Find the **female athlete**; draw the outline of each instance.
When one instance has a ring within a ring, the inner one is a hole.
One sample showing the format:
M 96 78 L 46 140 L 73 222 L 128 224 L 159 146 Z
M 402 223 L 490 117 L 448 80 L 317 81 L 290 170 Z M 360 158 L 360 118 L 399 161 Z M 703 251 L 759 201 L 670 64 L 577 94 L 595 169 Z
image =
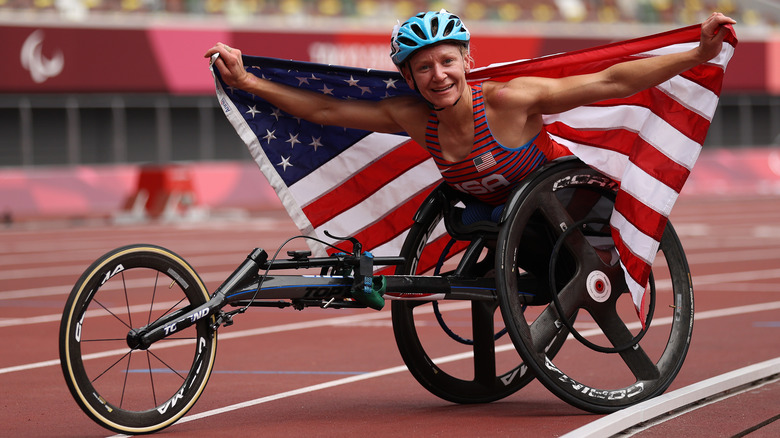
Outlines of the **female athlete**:
M 596 73 L 559 78 L 519 77 L 506 82 L 487 81 L 472 85 L 467 84 L 466 75 L 470 67 L 469 44 L 470 34 L 458 17 L 443 10 L 418 14 L 394 29 L 391 44 L 391 57 L 408 85 L 419 92 L 419 96 L 394 97 L 377 102 L 343 100 L 261 79 L 245 70 L 239 50 L 219 42 L 205 53 L 206 58 L 219 53 L 215 63 L 225 83 L 256 95 L 294 116 L 322 125 L 333 125 L 385 133 L 405 132 L 432 155 L 445 181 L 463 191 L 469 192 L 480 201 L 469 204 L 463 218 L 465 223 L 488 219 L 496 220 L 509 193 L 523 177 L 540 165 L 570 152 L 550 139 L 543 126 L 542 115 L 560 113 L 576 107 L 607 99 L 625 97 L 663 82 L 718 55 L 726 32 L 722 26 L 736 22 L 720 13 L 714 13 L 701 25 L 700 45 L 689 51 L 623 62 Z

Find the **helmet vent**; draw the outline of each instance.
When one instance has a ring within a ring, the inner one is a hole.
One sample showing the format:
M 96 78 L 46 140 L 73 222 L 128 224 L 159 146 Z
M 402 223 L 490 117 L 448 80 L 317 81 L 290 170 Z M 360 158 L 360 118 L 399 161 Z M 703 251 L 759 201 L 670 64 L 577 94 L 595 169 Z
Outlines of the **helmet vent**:
M 417 42 L 407 37 L 401 36 L 398 37 L 398 42 L 401 44 L 409 46 L 417 46 Z
M 426 35 L 424 31 L 416 24 L 412 24 L 410 27 L 413 32 L 421 39 L 426 40 Z
M 435 17 L 431 17 L 430 22 L 431 35 L 437 35 L 438 33 L 439 21 L 438 17 L 434 16 Z
M 447 36 L 451 33 L 455 25 L 455 22 L 453 21 L 449 21 L 446 26 L 442 35 L 446 37 Z

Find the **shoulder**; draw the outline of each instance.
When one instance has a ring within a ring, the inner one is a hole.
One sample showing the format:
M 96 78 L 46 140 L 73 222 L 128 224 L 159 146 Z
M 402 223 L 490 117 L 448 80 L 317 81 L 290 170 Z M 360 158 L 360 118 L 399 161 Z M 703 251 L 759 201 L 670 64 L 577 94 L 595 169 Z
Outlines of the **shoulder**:
M 398 97 L 393 97 L 381 100 L 379 104 L 396 120 L 400 122 L 412 120 L 426 119 L 430 110 L 423 100 L 416 96 L 400 96 Z
M 519 77 L 508 81 L 485 81 L 483 84 L 483 94 L 486 100 L 491 106 L 498 107 L 516 107 L 519 105 L 529 105 L 536 101 L 542 93 L 544 89 L 544 79 L 535 77 Z
M 385 99 L 378 102 L 384 113 L 406 132 L 413 136 L 417 135 L 425 130 L 430 110 L 426 103 L 420 97 L 414 96 L 400 96 Z

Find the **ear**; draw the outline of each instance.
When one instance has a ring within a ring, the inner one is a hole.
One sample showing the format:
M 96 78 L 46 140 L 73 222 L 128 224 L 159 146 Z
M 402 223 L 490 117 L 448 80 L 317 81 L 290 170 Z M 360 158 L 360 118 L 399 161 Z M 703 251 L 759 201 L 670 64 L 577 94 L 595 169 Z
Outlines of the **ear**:
M 464 69 L 467 74 L 469 73 L 471 69 L 475 62 L 468 49 L 464 48 L 463 57 L 464 65 Z

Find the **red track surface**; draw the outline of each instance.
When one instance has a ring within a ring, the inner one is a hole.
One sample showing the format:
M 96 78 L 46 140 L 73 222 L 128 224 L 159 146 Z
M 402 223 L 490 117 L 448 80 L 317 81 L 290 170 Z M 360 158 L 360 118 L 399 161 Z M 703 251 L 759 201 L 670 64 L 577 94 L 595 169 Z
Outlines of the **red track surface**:
M 536 382 L 504 400 L 490 404 L 462 406 L 442 401 L 422 388 L 406 370 L 391 370 L 402 365 L 390 327 L 389 310 L 327 310 L 251 309 L 231 327 L 221 329 L 216 366 L 206 390 L 187 417 L 159 434 L 166 436 L 494 436 L 559 436 L 601 417 L 567 406 Z M 69 290 L 84 269 L 107 250 L 129 243 L 155 243 L 179 253 L 195 267 L 212 291 L 255 245 L 271 252 L 297 231 L 283 212 L 270 211 L 261 218 L 245 221 L 218 220 L 190 224 L 106 226 L 101 224 L 13 226 L 0 231 L 0 347 L 4 353 L 0 359 L 0 422 L 3 436 L 111 436 L 82 413 L 67 391 L 58 363 L 59 318 Z M 697 318 L 693 340 L 685 365 L 670 389 L 680 388 L 733 370 L 780 356 L 780 201 L 776 198 L 746 199 L 703 199 L 682 197 L 671 217 L 686 249 L 694 280 Z M 652 428 L 639 436 L 732 436 L 780 414 L 780 387 L 774 383 Z M 328 319 L 350 315 L 361 317 L 354 323 L 239 337 L 250 329 L 302 321 Z M 393 372 L 377 377 L 236 408 L 236 404 L 365 373 L 389 369 Z M 780 422 L 775 421 L 755 432 L 752 436 L 777 436 Z M 732 315 L 717 312 L 721 310 L 744 310 Z M 749 312 L 742 306 L 763 305 Z M 288 249 L 302 249 L 300 240 Z

